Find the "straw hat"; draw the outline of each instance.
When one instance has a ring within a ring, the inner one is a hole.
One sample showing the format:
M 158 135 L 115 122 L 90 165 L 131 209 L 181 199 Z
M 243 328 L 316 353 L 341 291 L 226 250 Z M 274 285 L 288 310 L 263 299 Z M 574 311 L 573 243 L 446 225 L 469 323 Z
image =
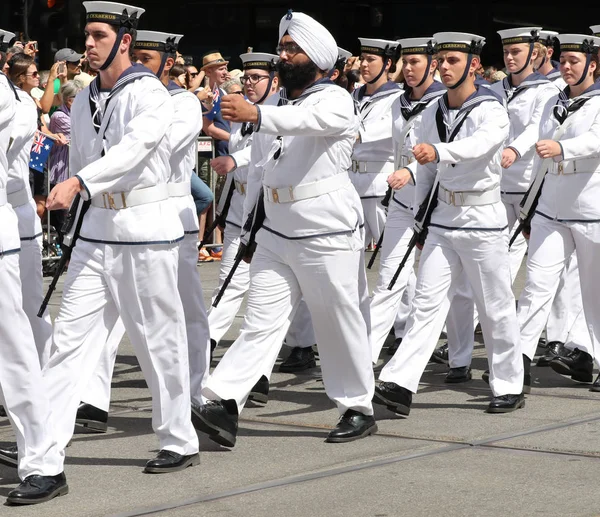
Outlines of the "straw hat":
M 214 66 L 219 66 L 226 65 L 230 62 L 224 59 L 220 52 L 214 51 L 216 52 L 211 52 L 203 56 L 201 70 L 204 70 L 209 67 Z

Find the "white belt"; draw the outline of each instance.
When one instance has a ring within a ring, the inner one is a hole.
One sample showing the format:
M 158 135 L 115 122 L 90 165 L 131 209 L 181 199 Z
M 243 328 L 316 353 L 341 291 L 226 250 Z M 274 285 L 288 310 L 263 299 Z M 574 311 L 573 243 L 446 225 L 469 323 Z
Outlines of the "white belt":
M 121 192 L 111 193 L 105 192 L 96 197 L 92 198 L 91 202 L 92 206 L 107 209 L 118 210 L 135 206 L 156 202 L 169 198 L 169 190 L 167 184 L 162 184 L 151 187 L 133 190 L 128 192 Z
M 599 164 L 598 159 L 595 158 L 591 159 L 582 159 L 569 161 L 567 165 L 564 161 L 552 164 L 548 171 L 550 173 L 556 175 L 566 175 L 580 173 L 598 173 L 600 171 L 596 170 Z
M 295 187 L 272 188 L 265 186 L 264 191 L 265 199 L 273 203 L 287 203 L 312 198 L 332 192 L 348 186 L 351 184 L 349 177 L 345 174 L 337 174 L 337 175 L 318 181 L 302 184 Z
M 360 161 L 352 160 L 350 171 L 358 173 L 390 173 L 394 172 L 394 166 L 393 162 L 375 161 L 368 161 L 364 162 Z
M 7 194 L 5 189 L 0 188 L 0 207 L 5 205 L 7 202 Z
M 246 187 L 247 183 L 240 182 L 236 180 L 234 181 L 235 189 L 240 195 L 245 195 L 246 193 Z
M 182 197 L 186 196 L 191 195 L 191 183 L 188 181 L 184 182 L 180 182 L 170 183 L 167 184 L 168 189 L 169 197 Z
M 14 192 L 7 195 L 7 201 L 11 204 L 13 208 L 17 208 L 26 204 L 32 199 L 29 193 L 26 188 Z
M 447 204 L 457 206 L 478 206 L 492 204 L 501 201 L 501 193 L 499 188 L 486 191 L 451 191 L 446 189 L 440 185 L 438 192 L 438 199 Z

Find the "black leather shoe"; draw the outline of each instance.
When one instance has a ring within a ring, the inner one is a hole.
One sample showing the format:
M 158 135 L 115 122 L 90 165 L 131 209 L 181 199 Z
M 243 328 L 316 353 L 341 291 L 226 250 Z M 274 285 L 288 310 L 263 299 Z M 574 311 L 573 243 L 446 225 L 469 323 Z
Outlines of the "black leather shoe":
M 352 441 L 374 434 L 377 430 L 377 425 L 373 416 L 369 416 L 349 408 L 340 419 L 337 425 L 328 435 L 326 442 L 335 443 L 340 443 Z
M 217 343 L 214 339 L 210 339 L 210 361 L 212 364 L 213 358 L 213 353 L 217 345 Z
M 149 473 L 168 473 L 183 470 L 188 467 L 200 464 L 200 458 L 198 453 L 189 455 L 183 455 L 164 449 L 159 451 L 158 455 L 153 459 L 148 461 L 144 469 L 144 472 Z
M 10 467 L 17 468 L 18 466 L 18 451 L 17 446 L 11 446 L 4 448 L 0 448 L 0 463 Z
M 531 360 L 527 356 L 523 354 L 524 374 L 524 380 L 523 393 L 528 394 L 531 392 Z M 485 383 L 489 385 L 489 370 L 485 370 L 482 375 L 482 379 Z
M 20 483 L 18 487 L 9 492 L 7 499 L 7 503 L 16 505 L 25 504 L 33 504 L 42 503 L 50 500 L 55 497 L 68 494 L 69 490 L 64 472 L 54 476 L 50 476 L 32 475 L 27 477 Z
M 468 366 L 452 368 L 451 367 L 445 378 L 445 383 L 461 383 L 469 381 L 472 379 L 472 375 L 471 368 Z
M 410 412 L 410 408 L 412 401 L 412 392 L 403 387 L 400 386 L 395 383 L 382 382 L 375 388 L 375 392 L 373 402 L 381 405 L 385 405 L 392 412 L 406 416 L 408 416 Z
M 494 397 L 490 403 L 487 409 L 487 413 L 506 413 L 514 411 L 525 406 L 525 401 L 523 393 L 516 395 L 511 395 L 511 394 Z
M 564 343 L 558 341 L 552 341 L 547 344 L 545 354 L 538 359 L 536 365 L 539 367 L 547 367 L 553 359 L 563 356 L 569 351 L 564 348 Z
M 82 402 L 79 406 L 77 411 L 75 425 L 78 425 L 96 433 L 107 433 L 107 428 L 108 412 L 102 410 L 90 404 L 84 403 Z
M 590 389 L 590 391 L 595 392 L 600 392 L 600 373 L 592 385 Z
M 387 355 L 393 356 L 395 354 L 399 347 L 402 341 L 402 338 L 398 338 L 388 347 L 387 351 Z
M 0 405 L 0 417 L 7 417 L 7 414 L 5 409 L 3 405 Z
M 430 361 L 440 364 L 449 365 L 448 347 L 448 343 L 446 343 L 433 351 Z
M 263 375 L 255 385 L 252 389 L 247 399 L 256 402 L 266 404 L 268 400 L 269 386 L 269 381 L 266 376 Z
M 317 367 L 316 366 L 315 354 L 312 347 L 300 348 L 302 347 L 293 347 L 288 357 L 279 365 L 279 372 L 284 373 L 295 373 L 307 370 L 308 369 Z
M 235 447 L 238 425 L 238 418 L 237 405 L 235 400 L 223 400 L 221 401 L 209 401 L 203 406 L 197 406 L 192 403 L 192 423 L 197 430 L 208 435 L 209 439 L 225 447 Z
M 556 372 L 562 375 L 570 376 L 572 380 L 580 382 L 593 382 L 593 360 L 591 355 L 576 348 L 564 356 L 558 357 L 550 361 L 550 367 Z

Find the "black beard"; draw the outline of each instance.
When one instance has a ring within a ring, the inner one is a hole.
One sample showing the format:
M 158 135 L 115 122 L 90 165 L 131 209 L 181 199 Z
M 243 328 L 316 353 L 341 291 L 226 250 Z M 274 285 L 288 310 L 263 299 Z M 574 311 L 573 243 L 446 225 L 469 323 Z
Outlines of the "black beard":
M 319 69 L 315 63 L 311 61 L 303 64 L 294 65 L 288 62 L 279 61 L 276 66 L 281 85 L 289 92 L 296 90 L 303 90 L 315 81 Z

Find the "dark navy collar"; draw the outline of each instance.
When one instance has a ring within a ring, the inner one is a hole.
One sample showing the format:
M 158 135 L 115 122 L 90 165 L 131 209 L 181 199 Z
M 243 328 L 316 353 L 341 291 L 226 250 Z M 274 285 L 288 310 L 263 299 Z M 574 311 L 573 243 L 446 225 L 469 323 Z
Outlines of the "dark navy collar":
M 389 95 L 398 91 L 401 90 L 400 86 L 396 83 L 390 80 L 385 83 L 369 96 L 371 100 Z M 366 95 L 367 85 L 365 84 L 358 88 L 355 92 L 355 97 L 360 103 Z

